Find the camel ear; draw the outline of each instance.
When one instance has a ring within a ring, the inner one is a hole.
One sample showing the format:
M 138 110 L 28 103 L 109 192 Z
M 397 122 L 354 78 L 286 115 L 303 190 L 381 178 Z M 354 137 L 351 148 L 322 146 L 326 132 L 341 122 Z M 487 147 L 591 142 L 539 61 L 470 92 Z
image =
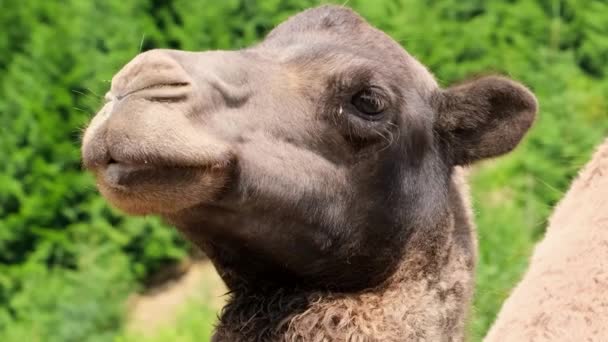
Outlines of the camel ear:
M 481 159 L 497 156 L 508 152 L 515 148 L 534 121 L 538 106 L 535 96 L 521 84 L 503 77 L 490 76 L 469 81 L 440 91 L 437 95 L 435 105 L 437 116 L 435 124 L 435 130 L 447 144 L 454 165 L 465 165 Z

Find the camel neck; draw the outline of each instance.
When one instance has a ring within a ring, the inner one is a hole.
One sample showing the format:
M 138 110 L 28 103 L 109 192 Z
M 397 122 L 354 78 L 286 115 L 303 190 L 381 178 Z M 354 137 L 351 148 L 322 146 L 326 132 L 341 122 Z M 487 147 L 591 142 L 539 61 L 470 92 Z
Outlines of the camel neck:
M 423 340 L 440 341 L 461 339 L 465 318 L 471 297 L 473 284 L 475 252 L 474 230 L 471 224 L 470 211 L 465 194 L 461 193 L 457 180 L 453 179 L 449 210 L 439 218 L 435 226 L 417 230 L 410 239 L 402 261 L 395 272 L 379 286 L 357 292 L 341 293 L 326 291 L 306 291 L 295 289 L 280 289 L 267 292 L 245 288 L 234 288 L 231 299 L 222 312 L 214 341 L 274 341 L 333 341 L 384 341 Z

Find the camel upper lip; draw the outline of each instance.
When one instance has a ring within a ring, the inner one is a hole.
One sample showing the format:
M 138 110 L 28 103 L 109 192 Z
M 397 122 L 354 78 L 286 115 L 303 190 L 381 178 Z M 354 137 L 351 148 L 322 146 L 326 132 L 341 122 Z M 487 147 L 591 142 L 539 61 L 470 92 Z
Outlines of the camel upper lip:
M 140 155 L 136 157 L 132 157 L 128 155 L 112 153 L 111 151 L 108 151 L 102 155 L 96 156 L 85 161 L 85 167 L 92 170 L 105 169 L 112 165 L 114 165 L 125 168 L 136 169 L 170 168 L 198 168 L 213 167 L 220 163 L 212 161 L 203 161 L 194 159 L 190 162 L 186 160 L 174 160 L 165 158 L 161 156 L 151 155 Z
M 168 160 L 164 160 L 156 158 L 121 159 L 117 159 L 113 157 L 109 157 L 107 161 L 100 168 L 106 170 L 109 168 L 118 169 L 129 172 L 148 170 L 162 169 L 166 170 L 171 169 L 198 169 L 202 170 L 207 169 L 217 169 L 227 165 L 227 163 L 223 163 L 210 161 L 206 162 L 194 161 L 191 163 L 183 162 L 177 162 Z
M 107 156 L 102 162 L 95 165 L 92 169 L 95 173 L 103 179 L 103 182 L 112 187 L 124 190 L 130 186 L 145 182 L 158 182 L 175 180 L 188 177 L 195 173 L 206 172 L 219 172 L 229 168 L 234 161 L 232 158 L 203 161 L 199 160 L 192 160 L 191 164 L 186 161 L 165 160 L 161 158 L 152 156 L 134 158 L 116 157 L 109 152 Z
M 132 154 L 122 150 L 115 151 L 103 145 L 93 146 L 84 152 L 82 161 L 84 168 L 94 172 L 102 171 L 112 165 L 117 165 L 124 168 L 137 169 L 170 168 L 176 168 L 219 169 L 227 167 L 235 161 L 236 157 L 234 153 L 222 153 L 215 156 L 211 155 L 206 156 L 194 155 L 190 157 L 186 157 L 178 151 L 174 153 L 142 153 L 142 151 L 136 151 Z
M 103 183 L 112 188 L 124 191 L 141 184 L 174 183 L 191 179 L 194 175 L 206 172 L 213 169 L 213 165 L 209 164 L 194 166 L 179 166 L 145 163 L 130 163 L 114 162 L 108 164 L 97 172 Z

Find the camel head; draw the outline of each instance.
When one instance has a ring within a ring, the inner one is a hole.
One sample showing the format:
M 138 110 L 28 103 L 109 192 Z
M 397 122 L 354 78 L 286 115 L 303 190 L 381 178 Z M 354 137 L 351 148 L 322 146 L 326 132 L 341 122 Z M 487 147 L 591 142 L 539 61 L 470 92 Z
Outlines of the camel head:
M 304 286 L 352 289 L 367 287 L 386 279 L 407 249 L 407 240 L 413 230 L 436 221 L 445 210 L 448 201 L 447 186 L 453 167 L 506 153 L 515 147 L 533 122 L 537 106 L 535 98 L 524 86 L 503 77 L 482 77 L 442 90 L 427 69 L 393 40 L 347 8 L 326 5 L 299 13 L 274 29 L 261 43 L 239 51 L 192 52 L 172 50 L 153 50 L 139 54 L 115 75 L 104 105 L 91 122 L 83 138 L 82 154 L 85 167 L 95 175 L 100 192 L 113 205 L 133 215 L 158 215 L 173 224 L 210 255 L 229 287 L 244 283 L 254 286 L 300 284 Z

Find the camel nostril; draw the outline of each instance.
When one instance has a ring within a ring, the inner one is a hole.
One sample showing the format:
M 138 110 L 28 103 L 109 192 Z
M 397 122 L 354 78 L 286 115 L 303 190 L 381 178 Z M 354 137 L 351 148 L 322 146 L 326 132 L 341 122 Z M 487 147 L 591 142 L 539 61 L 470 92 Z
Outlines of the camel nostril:
M 192 90 L 191 83 L 187 82 L 173 82 L 169 83 L 157 83 L 139 88 L 128 92 L 123 95 L 118 96 L 119 99 L 123 99 L 131 95 L 137 94 L 149 101 L 156 102 L 177 102 L 187 100 L 189 94 Z
M 157 83 L 147 86 L 143 87 L 139 89 L 135 90 L 135 92 L 140 91 L 151 89 L 166 88 L 175 88 L 186 87 L 190 86 L 190 82 L 159 82 L 161 83 Z
M 148 100 L 154 102 L 176 102 L 183 101 L 187 100 L 188 96 L 192 89 L 190 82 L 175 82 L 173 83 L 165 83 L 159 84 L 144 88 L 140 91 L 144 91 L 144 97 Z
M 119 163 L 113 158 L 111 156 L 107 162 L 107 166 L 108 165 Z
M 192 85 L 190 76 L 171 52 L 163 50 L 152 50 L 140 54 L 129 63 L 113 78 L 111 92 L 119 97 L 123 99 L 130 95 L 138 94 L 138 96 L 147 99 L 163 101 L 178 101 L 184 98 L 187 93 L 191 90 Z

